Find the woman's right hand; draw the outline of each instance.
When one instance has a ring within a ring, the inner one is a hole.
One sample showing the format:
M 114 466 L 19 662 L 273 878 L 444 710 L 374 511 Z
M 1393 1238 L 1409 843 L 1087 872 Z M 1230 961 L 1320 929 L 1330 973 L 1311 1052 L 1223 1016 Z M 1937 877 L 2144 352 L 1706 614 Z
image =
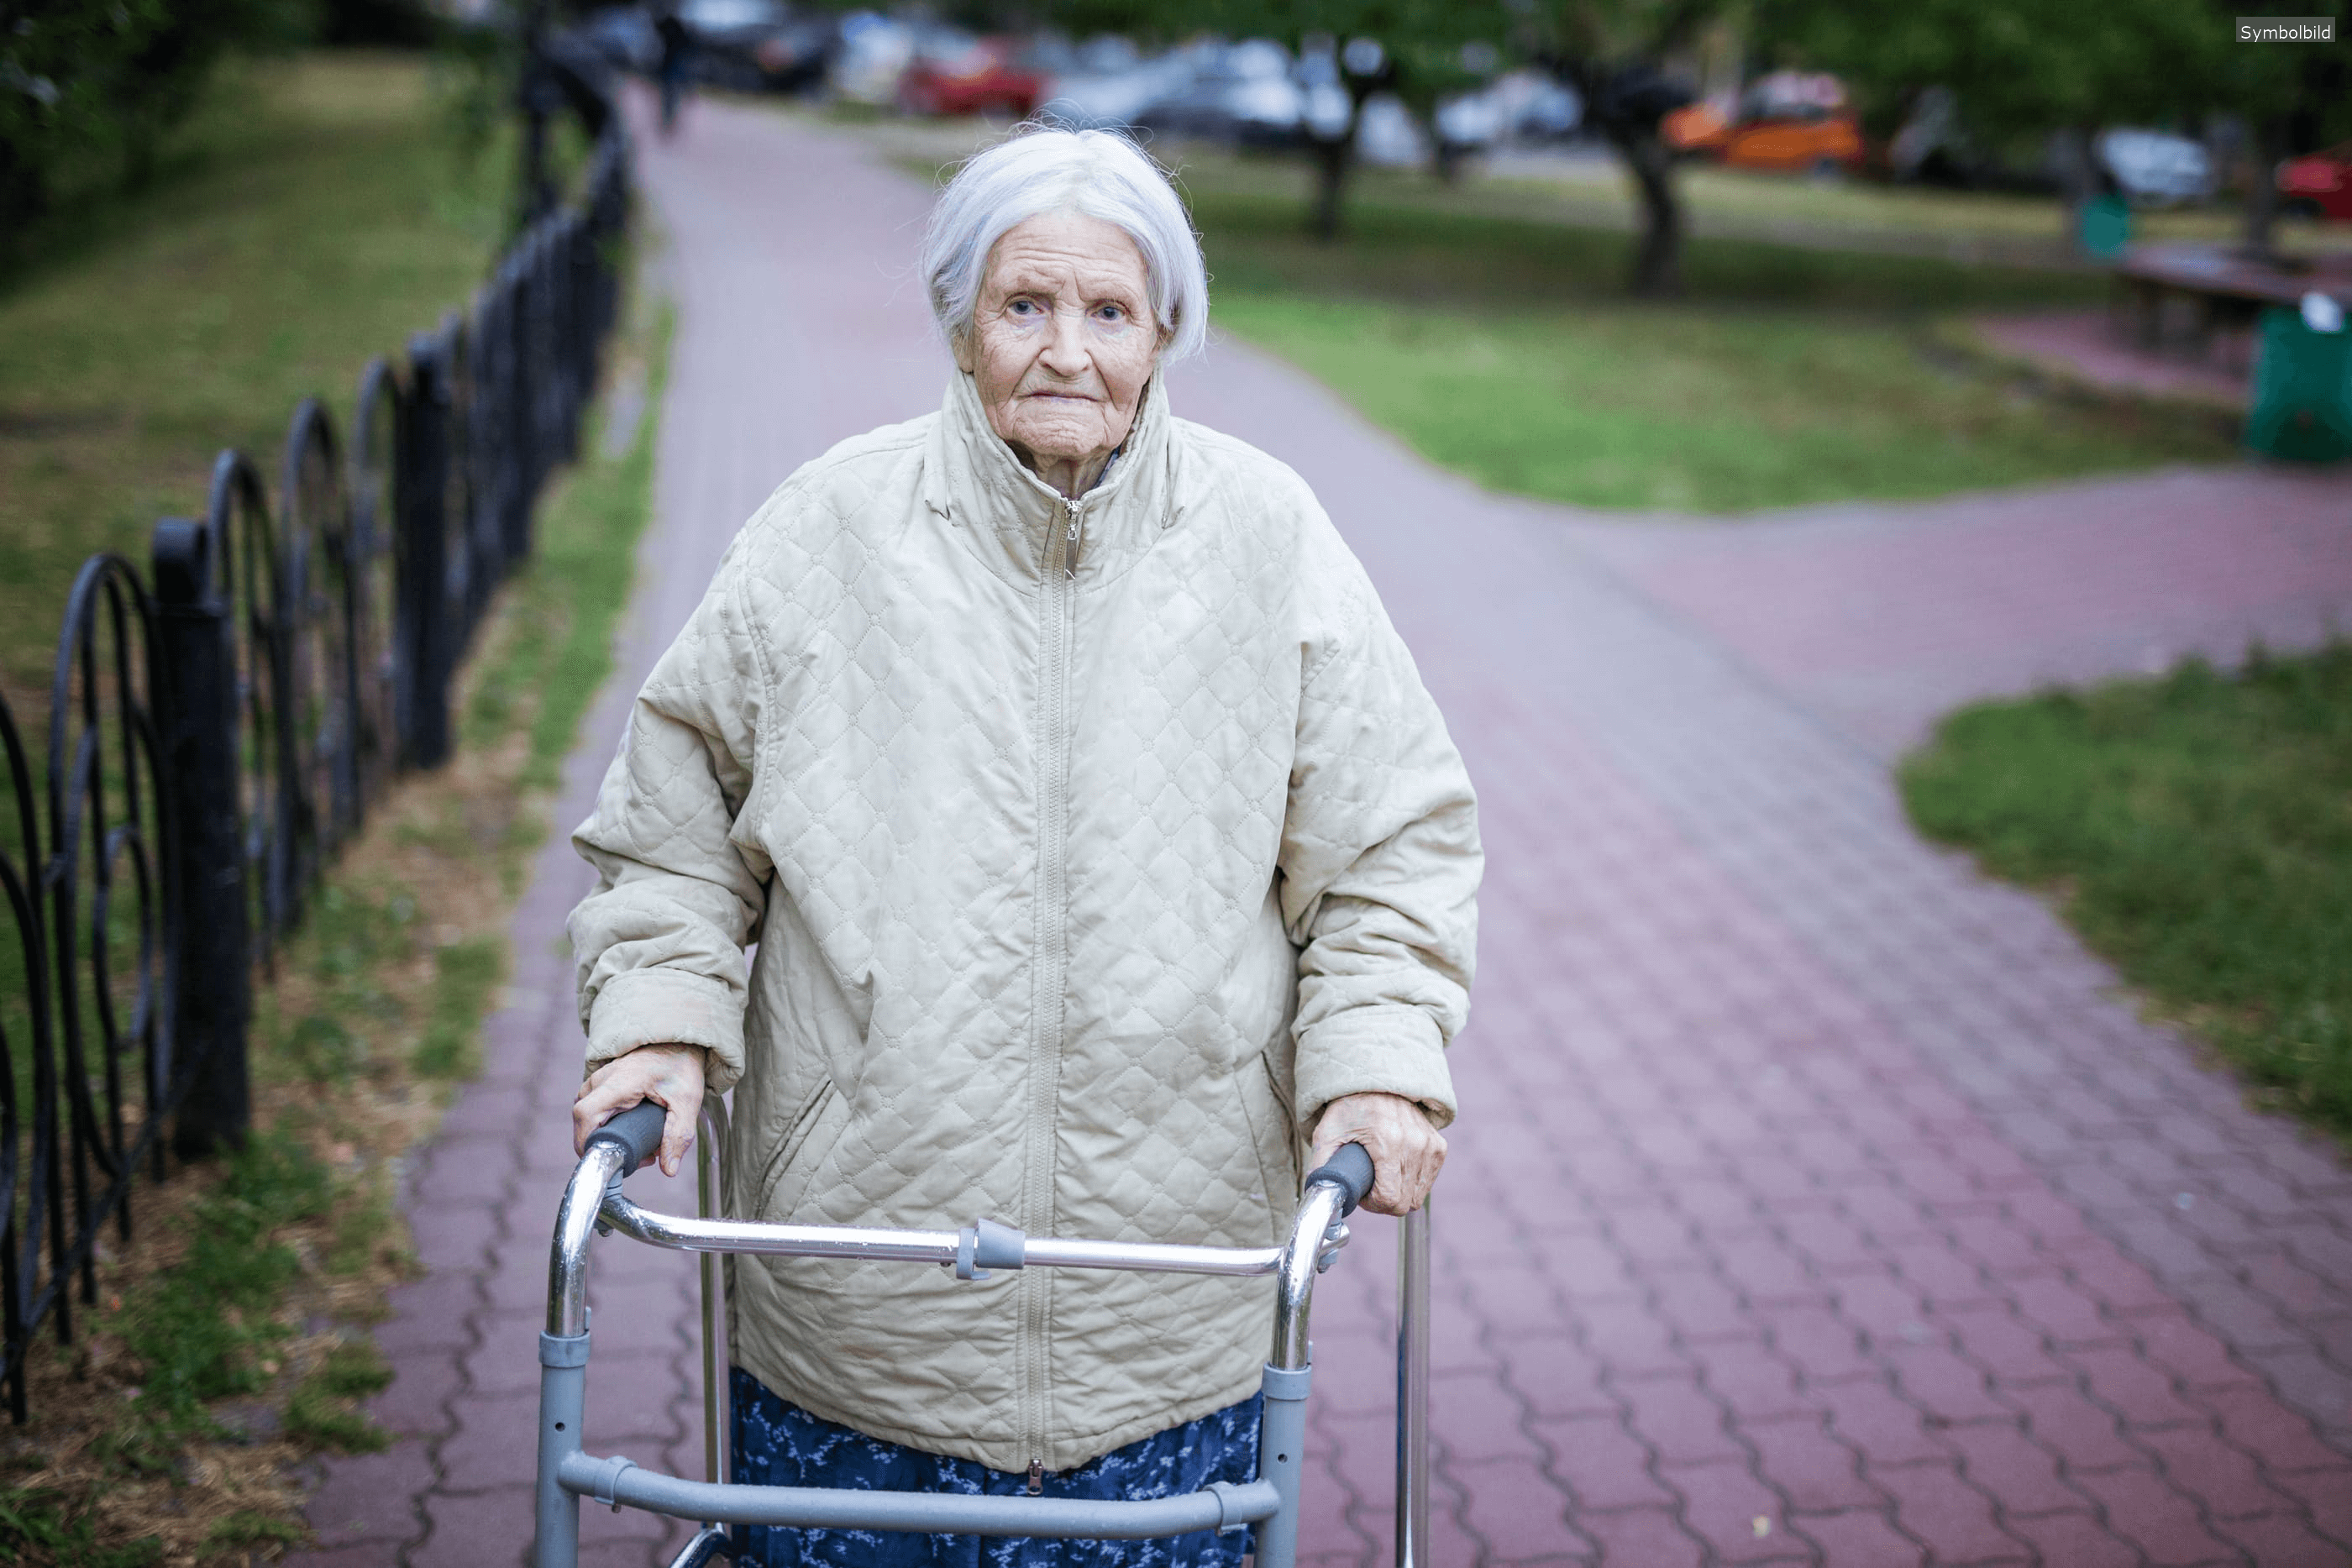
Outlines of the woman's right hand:
M 573 1111 L 575 1155 L 584 1155 L 587 1137 L 614 1115 L 647 1100 L 665 1106 L 667 1112 L 662 1138 L 656 1157 L 665 1175 L 676 1176 L 692 1143 L 704 1090 L 706 1063 L 703 1047 L 657 1044 L 639 1047 L 604 1064 L 587 1078 L 576 1097 Z

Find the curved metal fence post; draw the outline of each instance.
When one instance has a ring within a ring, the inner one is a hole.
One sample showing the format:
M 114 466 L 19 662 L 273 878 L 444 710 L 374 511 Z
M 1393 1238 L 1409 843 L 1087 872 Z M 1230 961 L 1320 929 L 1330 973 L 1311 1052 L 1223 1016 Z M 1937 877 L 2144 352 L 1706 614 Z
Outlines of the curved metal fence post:
M 251 953 L 237 750 L 238 710 L 230 597 L 225 591 L 220 543 L 206 524 L 167 517 L 154 530 L 152 557 L 158 611 L 159 727 L 163 758 L 180 801 L 176 887 L 181 941 L 173 1039 L 187 1084 L 173 1127 L 173 1148 L 184 1160 L 244 1143 L 251 1115 L 247 1047 L 251 1008 Z
M 411 411 L 398 462 L 395 486 L 399 718 L 403 759 L 407 765 L 432 768 L 446 761 L 451 749 L 447 686 L 457 653 L 446 589 L 451 567 L 446 552 L 450 486 L 452 392 L 446 334 L 435 333 L 417 335 L 410 343 Z

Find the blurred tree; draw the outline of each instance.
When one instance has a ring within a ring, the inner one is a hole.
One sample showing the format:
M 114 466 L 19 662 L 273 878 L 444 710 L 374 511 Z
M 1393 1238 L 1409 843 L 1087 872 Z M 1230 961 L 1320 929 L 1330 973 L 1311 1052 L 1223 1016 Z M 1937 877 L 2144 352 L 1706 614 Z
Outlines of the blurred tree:
M 364 46 L 402 47 L 425 47 L 436 42 L 442 25 L 437 16 L 420 0 L 320 0 L 316 34 L 319 42 L 331 46 Z
M 1324 238 L 1337 237 L 1365 102 L 1383 91 L 1396 96 L 1425 125 L 1440 98 L 1476 84 L 1486 71 L 1478 45 L 1491 50 L 1507 30 L 1509 18 L 1505 0 L 1045 0 L 1040 18 L 1073 33 L 1120 32 L 1163 41 L 1205 32 L 1231 39 L 1268 38 L 1282 42 L 1297 56 L 1307 89 L 1307 139 L 1318 177 L 1308 224 Z
M 2333 46 L 2237 43 L 2233 10 L 2216 0 L 2123 0 L 2055 16 L 2042 0 L 1755 0 L 1756 42 L 1842 76 L 1857 96 L 1867 125 L 1881 135 L 1892 131 L 1921 91 L 1937 86 L 1952 91 L 1969 134 L 1993 146 L 2024 138 L 2052 137 L 2054 169 L 2073 206 L 2092 193 L 2096 176 L 2088 155 L 2089 136 L 2105 124 L 2168 122 L 2216 111 L 2242 116 L 2249 128 L 2252 168 L 2247 180 L 2247 241 L 2267 251 L 2275 198 L 2272 167 L 2300 139 L 2306 150 L 2324 135 L 2347 134 L 2347 0 L 2315 0 L 2302 13 L 2337 17 L 2338 42 Z
M 312 18 L 307 0 L 0 0 L 0 234 L 12 248 L 22 243 L 27 225 L 68 193 L 113 183 L 141 183 L 152 173 L 163 136 L 192 110 L 220 57 L 232 47 L 283 44 L 302 37 Z
M 1308 95 L 1306 131 L 1318 174 L 1309 225 L 1319 237 L 1334 238 L 1339 231 L 1346 184 L 1354 166 L 1364 105 L 1378 93 L 1394 94 L 1424 127 L 1430 125 L 1439 99 L 1476 84 L 1480 47 L 1490 52 L 1508 28 L 1507 9 L 1494 0 L 1194 0 L 1192 9 L 1199 26 L 1233 38 L 1271 37 L 1288 45 L 1298 56 Z
M 1664 138 L 1662 120 L 1695 97 L 1691 86 L 1669 68 L 1669 60 L 1690 52 L 1707 26 L 1746 8 L 1741 0 L 1515 0 L 1515 44 L 1580 93 L 1588 123 L 1600 131 L 1624 165 L 1641 206 L 1642 223 L 1630 282 L 1634 294 L 1657 296 L 1680 293 L 1683 217 L 1672 153 Z

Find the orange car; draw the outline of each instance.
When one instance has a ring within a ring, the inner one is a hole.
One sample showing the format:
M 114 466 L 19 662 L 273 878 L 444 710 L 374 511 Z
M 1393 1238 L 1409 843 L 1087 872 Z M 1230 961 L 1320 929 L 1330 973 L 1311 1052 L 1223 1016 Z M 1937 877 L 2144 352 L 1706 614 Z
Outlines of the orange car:
M 1696 102 L 1666 117 L 1661 129 L 1670 147 L 1684 153 L 1712 157 L 1731 167 L 1785 172 L 1824 172 L 1856 169 L 1864 162 L 1865 149 L 1858 121 L 1848 107 L 1843 85 L 1822 73 L 1777 72 L 1758 80 L 1740 97 L 1736 121 L 1716 102 Z

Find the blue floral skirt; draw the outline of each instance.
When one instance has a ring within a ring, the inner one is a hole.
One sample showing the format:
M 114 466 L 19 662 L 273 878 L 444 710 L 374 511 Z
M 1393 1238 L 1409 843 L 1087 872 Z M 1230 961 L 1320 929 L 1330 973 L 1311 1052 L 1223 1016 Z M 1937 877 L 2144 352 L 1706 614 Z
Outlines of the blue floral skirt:
M 969 1459 L 929 1453 L 871 1437 L 810 1415 L 779 1397 L 740 1367 L 731 1369 L 733 1477 L 738 1483 L 1000 1495 L 1025 1493 L 1026 1476 L 997 1471 Z M 1050 1541 L 821 1529 L 805 1531 L 751 1526 L 740 1563 L 759 1568 L 1239 1568 L 1250 1542 L 1250 1531 L 1207 1532 L 1154 1541 Z M 1139 1440 L 1070 1470 L 1044 1477 L 1045 1496 L 1088 1500 L 1149 1500 L 1188 1493 L 1219 1479 L 1243 1485 L 1255 1478 L 1261 1396 Z

